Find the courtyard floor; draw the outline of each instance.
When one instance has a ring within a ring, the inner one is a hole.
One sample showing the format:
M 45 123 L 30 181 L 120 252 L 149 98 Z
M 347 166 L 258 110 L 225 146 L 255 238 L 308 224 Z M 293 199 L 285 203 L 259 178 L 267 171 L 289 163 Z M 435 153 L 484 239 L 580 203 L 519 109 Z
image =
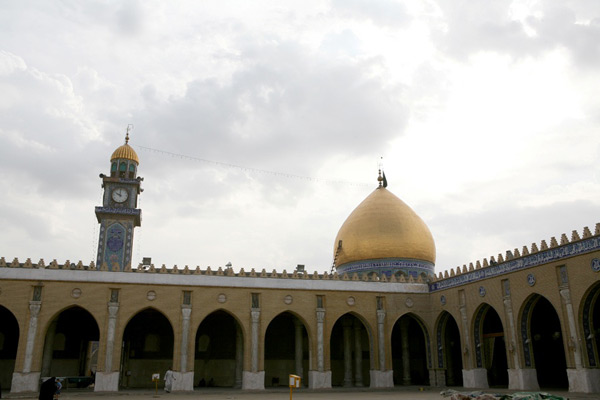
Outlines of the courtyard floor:
M 253 392 L 230 389 L 208 388 L 204 389 L 197 389 L 192 392 L 184 392 L 166 393 L 160 389 L 156 392 L 149 390 L 127 390 L 114 393 L 97 393 L 89 391 L 66 391 L 60 396 L 60 400 L 106 400 L 110 399 L 129 400 L 143 400 L 157 398 L 164 400 L 188 400 L 196 399 L 219 400 L 286 400 L 290 398 L 289 389 L 281 388 Z M 444 397 L 439 393 L 446 388 L 438 388 L 410 386 L 379 390 L 354 388 L 345 389 L 341 387 L 328 390 L 311 390 L 303 388 L 294 390 L 292 399 L 299 400 L 353 400 L 364 399 L 387 400 L 406 400 L 410 399 L 423 400 L 436 400 L 449 399 L 449 397 Z M 541 391 L 573 400 L 594 399 L 600 399 L 600 395 L 596 394 L 570 393 L 564 390 L 548 390 Z M 37 394 L 20 394 L 2 393 L 2 398 L 23 399 L 37 399 Z M 515 393 L 506 389 L 484 389 L 484 393 Z M 470 392 L 479 390 L 459 388 L 451 388 L 461 392 Z

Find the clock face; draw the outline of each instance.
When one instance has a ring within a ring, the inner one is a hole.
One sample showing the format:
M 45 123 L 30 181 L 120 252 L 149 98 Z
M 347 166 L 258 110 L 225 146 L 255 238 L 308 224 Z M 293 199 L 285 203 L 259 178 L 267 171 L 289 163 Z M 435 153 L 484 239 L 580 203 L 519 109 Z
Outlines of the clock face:
M 114 201 L 118 203 L 120 203 L 125 202 L 128 198 L 128 192 L 126 189 L 122 188 L 117 188 L 112 191 L 112 192 L 111 196 Z

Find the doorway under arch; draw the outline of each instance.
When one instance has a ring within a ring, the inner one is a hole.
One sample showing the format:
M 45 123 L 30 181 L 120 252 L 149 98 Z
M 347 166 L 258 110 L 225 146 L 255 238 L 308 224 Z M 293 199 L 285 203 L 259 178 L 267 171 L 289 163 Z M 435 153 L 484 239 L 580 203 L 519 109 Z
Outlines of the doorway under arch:
M 232 315 L 222 310 L 218 310 L 208 315 L 200 324 L 196 334 L 195 341 L 194 374 L 195 380 L 194 384 L 199 387 L 241 387 L 242 381 L 243 355 L 243 333 L 239 323 Z
M 78 386 L 88 386 L 92 382 L 91 377 L 96 372 L 99 337 L 99 330 L 97 322 L 89 312 L 81 307 L 75 306 L 66 309 L 58 314 L 50 323 L 46 332 L 42 360 L 41 377 L 57 376 L 62 377 L 82 377 L 89 376 L 90 380 L 79 380 Z
M 486 369 L 488 382 L 489 387 L 495 387 L 508 388 L 508 365 L 504 332 L 503 326 L 500 317 L 494 308 L 487 304 L 483 304 L 476 313 L 475 319 L 474 330 L 475 352 L 477 367 Z
M 565 351 L 563 343 L 563 335 L 559 318 L 555 309 L 547 299 L 540 295 L 534 295 L 526 302 L 522 316 L 521 325 L 522 335 L 524 344 L 525 362 L 526 367 L 536 367 L 538 385 L 542 388 L 567 389 L 568 385 Z
M 170 322 L 162 313 L 152 308 L 148 308 L 137 313 L 127 324 L 123 336 L 123 346 L 120 383 L 122 388 L 153 388 L 154 384 L 151 378 L 154 373 L 160 373 L 161 378 L 168 368 L 172 370 L 174 338 L 173 330 Z
M 397 320 L 392 330 L 392 351 L 393 373 L 394 381 L 395 385 L 425 385 L 429 384 L 429 377 L 428 362 L 429 358 L 427 349 L 428 335 L 423 325 L 416 316 L 407 313 Z
M 462 370 L 463 366 L 462 362 L 462 358 L 460 334 L 458 326 L 453 316 L 444 310 L 438 321 L 437 330 L 438 364 L 438 368 L 445 370 L 446 386 L 463 386 Z
M 599 356 L 600 344 L 600 281 L 588 291 L 588 292 L 583 303 L 581 321 L 583 328 L 587 359 L 587 366 L 597 369 L 600 364 Z
M 361 320 L 356 316 L 349 312 L 338 319 L 334 325 L 331 332 L 330 345 L 330 361 L 332 376 L 331 380 L 332 386 L 344 386 L 349 387 L 354 386 L 358 387 L 370 385 L 371 347 L 371 335 Z
M 19 339 L 19 328 L 17 320 L 11 311 L 0 305 L 0 321 L 3 321 L 0 325 L 0 387 L 7 389 L 11 389 L 12 376 L 14 369 Z
M 309 366 L 309 342 L 306 328 L 302 320 L 290 312 L 283 312 L 274 318 L 268 325 L 265 336 L 264 357 L 265 383 L 265 387 L 288 386 L 288 378 L 291 373 L 302 377 L 302 384 L 307 385 L 308 370 Z

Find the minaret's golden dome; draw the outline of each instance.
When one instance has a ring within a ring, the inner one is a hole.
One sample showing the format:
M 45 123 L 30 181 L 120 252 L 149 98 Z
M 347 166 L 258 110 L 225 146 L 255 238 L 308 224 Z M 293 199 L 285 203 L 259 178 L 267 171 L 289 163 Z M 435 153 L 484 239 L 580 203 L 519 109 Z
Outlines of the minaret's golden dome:
M 380 186 L 369 195 L 348 217 L 340 229 L 336 238 L 334 246 L 334 262 L 339 272 L 369 272 L 385 270 L 388 275 L 398 270 L 415 275 L 415 271 L 432 274 L 436 256 L 435 244 L 432 235 L 427 226 L 419 216 L 405 203 L 389 191 L 384 186 Z
M 125 159 L 135 161 L 139 166 L 139 159 L 136 153 L 129 144 L 128 146 L 129 136 L 127 131 L 125 142 L 125 144 L 117 148 L 113 153 L 110 160 L 111 162 L 116 159 Z

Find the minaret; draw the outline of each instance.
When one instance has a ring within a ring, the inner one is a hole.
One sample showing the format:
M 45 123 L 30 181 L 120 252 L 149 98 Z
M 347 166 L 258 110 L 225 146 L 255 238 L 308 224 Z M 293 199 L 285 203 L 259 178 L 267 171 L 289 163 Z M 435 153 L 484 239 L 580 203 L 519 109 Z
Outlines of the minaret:
M 137 176 L 139 161 L 137 154 L 129 144 L 129 137 L 130 125 L 127 129 L 125 144 L 117 148 L 113 153 L 110 159 L 110 176 L 100 174 L 104 191 L 102 205 L 95 208 L 96 217 L 100 225 L 97 259 L 97 268 L 100 269 L 105 262 L 109 270 L 116 271 L 122 271 L 127 267 L 131 267 L 134 228 L 141 225 L 141 209 L 137 208 L 138 195 L 143 191 L 141 187 L 142 177 Z

